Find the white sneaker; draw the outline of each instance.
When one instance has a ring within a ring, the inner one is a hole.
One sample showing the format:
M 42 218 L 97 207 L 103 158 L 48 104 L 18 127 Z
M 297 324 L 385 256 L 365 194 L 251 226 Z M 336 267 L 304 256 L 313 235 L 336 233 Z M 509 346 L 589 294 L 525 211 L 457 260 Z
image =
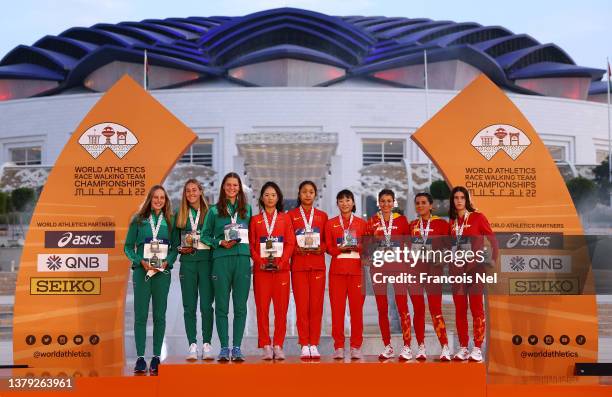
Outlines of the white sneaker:
M 311 358 L 311 354 L 310 347 L 306 345 L 303 345 L 301 349 L 301 356 L 300 354 L 301 359 L 309 359 Z
M 186 360 L 191 361 L 197 360 L 198 356 L 198 351 L 196 343 L 192 343 L 189 347 L 187 357 L 186 355 Z
M 273 351 L 271 346 L 269 345 L 265 345 L 263 349 L 262 359 L 268 361 L 273 359 Z
M 277 360 L 285 360 L 285 355 L 281 346 L 277 345 L 273 348 L 274 359 Z
M 440 361 L 451 361 L 451 354 L 448 345 L 443 345 L 442 348 L 440 356 Z
M 460 348 L 455 355 L 454 354 L 453 360 L 458 361 L 465 361 L 467 360 L 469 356 L 469 352 L 467 347 L 460 347 Z
M 204 343 L 202 349 L 202 360 L 214 360 L 213 350 L 211 345 L 208 343 Z
M 404 345 L 399 355 L 399 359 L 403 361 L 409 361 L 413 359 L 412 354 L 410 346 Z
M 482 352 L 480 348 L 476 347 L 473 347 L 469 355 L 469 360 L 471 361 L 478 362 L 482 362 L 483 360 Z
M 351 359 L 354 360 L 358 360 L 362 358 L 362 352 L 360 348 L 355 348 L 351 347 Z
M 426 360 L 427 358 L 425 344 L 421 344 L 418 346 L 418 350 L 416 356 L 416 360 Z
M 344 349 L 342 348 L 337 348 L 334 353 L 333 355 L 333 359 L 339 360 L 344 359 Z
M 379 358 L 384 360 L 392 358 L 395 356 L 394 350 L 391 344 L 385 346 L 383 352 L 380 353 Z
M 318 350 L 316 345 L 311 345 L 310 348 L 310 358 L 315 359 L 320 359 L 320 354 Z

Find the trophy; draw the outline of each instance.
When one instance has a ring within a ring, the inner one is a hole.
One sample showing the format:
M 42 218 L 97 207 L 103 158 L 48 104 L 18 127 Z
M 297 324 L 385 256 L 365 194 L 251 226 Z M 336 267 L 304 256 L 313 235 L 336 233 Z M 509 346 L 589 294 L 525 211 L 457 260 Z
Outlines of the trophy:
M 346 229 L 348 230 L 344 230 L 344 234 L 343 239 L 341 246 L 343 248 L 352 248 L 357 247 L 357 240 L 350 232 L 350 230 Z
M 181 246 L 181 250 L 186 253 L 190 254 L 194 252 L 198 245 L 199 238 L 199 234 L 195 232 L 184 233 Z
M 237 224 L 230 224 L 227 230 L 226 231 L 227 233 L 225 234 L 226 238 L 226 240 L 231 241 L 236 241 L 238 244 L 241 240 L 239 230 L 239 225 Z
M 271 239 L 267 239 L 265 243 L 265 252 L 269 254 L 266 258 L 266 263 L 261 266 L 261 269 L 267 271 L 275 271 L 279 269 L 277 264 L 275 263 L 275 259 L 274 254 L 276 251 L 273 244 L 273 240 Z
M 319 246 L 316 242 L 315 233 L 311 231 L 305 231 L 304 234 L 304 244 L 302 248 L 302 250 L 307 251 L 315 251 L 319 250 Z
M 157 254 L 161 252 L 159 242 L 160 241 L 154 240 L 150 242 L 150 251 L 153 255 L 149 260 L 149 265 L 154 268 L 158 269 L 161 268 L 162 262 L 157 255 Z

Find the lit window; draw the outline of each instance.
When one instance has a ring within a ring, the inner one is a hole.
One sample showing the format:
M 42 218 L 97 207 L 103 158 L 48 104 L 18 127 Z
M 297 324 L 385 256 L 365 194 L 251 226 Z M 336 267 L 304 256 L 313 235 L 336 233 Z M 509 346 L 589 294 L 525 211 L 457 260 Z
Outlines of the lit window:
M 566 152 L 566 148 L 563 146 L 548 145 L 546 146 L 550 153 L 554 161 L 563 162 L 567 160 Z
M 404 140 L 364 140 L 362 148 L 363 152 L 363 166 L 378 163 L 387 163 L 402 162 L 404 158 Z
M 16 148 L 10 149 L 10 156 L 11 160 L 14 164 L 22 166 L 25 165 L 41 165 L 41 146 L 36 147 Z
M 212 167 L 213 163 L 212 140 L 199 140 L 194 144 L 184 153 L 179 162 L 183 163 L 187 163 L 207 166 Z

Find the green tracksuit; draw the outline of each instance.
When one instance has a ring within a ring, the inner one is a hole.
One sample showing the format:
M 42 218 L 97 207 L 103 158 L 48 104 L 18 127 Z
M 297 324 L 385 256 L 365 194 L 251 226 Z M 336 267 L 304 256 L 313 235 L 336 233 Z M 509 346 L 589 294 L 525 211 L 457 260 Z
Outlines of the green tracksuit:
M 149 279 L 145 280 L 146 272 L 141 264 L 144 248 L 145 240 L 153 237 L 150 224 L 148 219 L 140 220 L 134 219 L 131 223 L 125 241 L 124 250 L 132 265 L 133 275 L 134 310 L 135 314 L 134 329 L 137 356 L 145 356 L 146 328 L 150 301 L 152 300 L 153 310 L 153 355 L 160 356 L 165 332 L 167 300 L 171 280 L 170 271 L 177 256 L 177 247 L 180 242 L 176 240 L 174 232 L 170 235 L 167 224 L 164 217 L 157 238 L 170 241 L 167 259 L 167 272 L 159 272 Z M 157 217 L 154 213 L 154 224 L 157 224 Z
M 185 328 L 188 340 L 188 344 L 196 343 L 197 338 L 196 323 L 196 314 L 198 293 L 200 298 L 200 310 L 202 322 L 202 335 L 203 343 L 211 343 L 214 315 L 212 306 L 214 299 L 214 293 L 212 279 L 212 265 L 211 250 L 201 249 L 192 254 L 181 254 L 180 261 L 180 280 L 184 313 L 184 320 Z M 187 219 L 185 227 L 182 229 L 176 226 L 173 232 L 178 234 L 179 238 L 186 232 L 188 233 L 192 231 L 189 219 Z M 194 221 L 197 214 L 196 210 L 190 208 Z M 200 233 L 203 228 L 203 224 L 196 227 Z
M 246 323 L 247 303 L 251 282 L 251 267 L 248 241 L 242 241 L 230 249 L 226 249 L 219 245 L 220 241 L 224 240 L 224 227 L 232 222 L 230 217 L 221 217 L 216 206 L 212 206 L 205 219 L 204 230 L 201 237 L 202 241 L 213 249 L 213 268 L 212 275 L 215 297 L 215 316 L 218 336 L 222 347 L 229 347 L 228 324 L 229 301 L 231 293 L 234 311 L 233 330 L 233 346 L 240 346 Z M 245 218 L 238 217 L 237 222 L 243 225 L 248 230 L 251 214 L 251 208 L 247 204 L 247 213 Z M 237 208 L 228 201 L 227 203 L 230 214 L 234 214 Z

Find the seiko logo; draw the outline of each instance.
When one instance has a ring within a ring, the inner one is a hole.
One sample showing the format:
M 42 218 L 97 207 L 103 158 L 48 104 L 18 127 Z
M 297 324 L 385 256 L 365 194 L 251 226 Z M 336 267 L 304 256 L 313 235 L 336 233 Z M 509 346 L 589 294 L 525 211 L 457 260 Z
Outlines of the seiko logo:
M 514 249 L 563 249 L 563 233 L 539 233 L 517 232 L 515 233 L 499 233 L 496 235 L 498 239 L 501 248 Z
M 97 272 L 108 271 L 108 254 L 39 254 L 38 257 L 37 270 L 40 272 L 59 272 Z
M 576 278 L 561 278 L 557 279 L 509 279 L 509 291 L 510 295 L 560 295 L 579 294 L 579 280 Z
M 45 248 L 115 248 L 115 231 L 45 231 Z
M 571 273 L 571 256 L 567 255 L 561 255 L 557 256 L 551 255 L 501 255 L 501 271 L 506 272 L 545 273 L 549 272 L 556 273 Z
M 30 295 L 99 295 L 101 292 L 101 278 L 30 278 Z

